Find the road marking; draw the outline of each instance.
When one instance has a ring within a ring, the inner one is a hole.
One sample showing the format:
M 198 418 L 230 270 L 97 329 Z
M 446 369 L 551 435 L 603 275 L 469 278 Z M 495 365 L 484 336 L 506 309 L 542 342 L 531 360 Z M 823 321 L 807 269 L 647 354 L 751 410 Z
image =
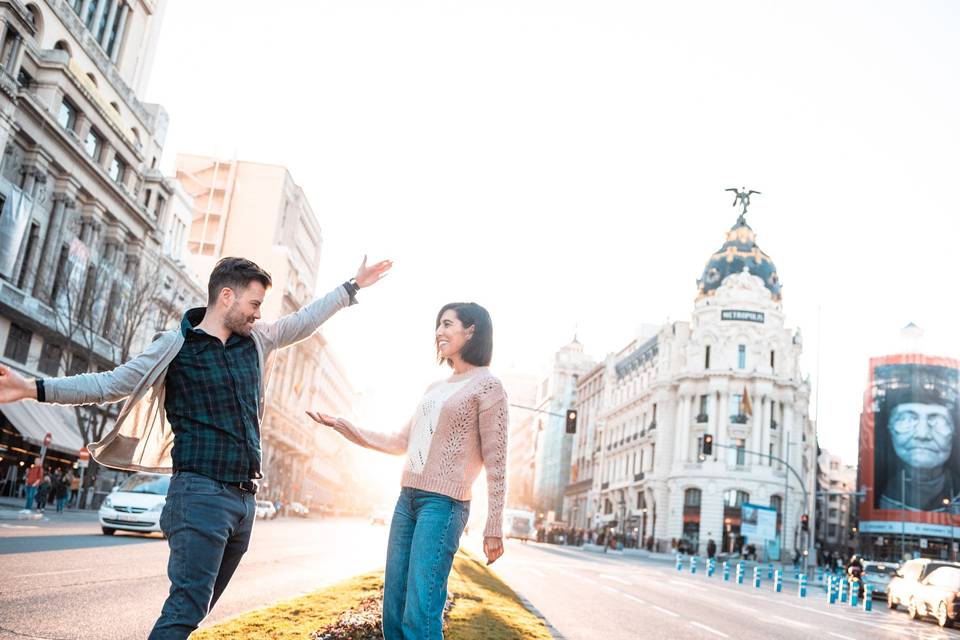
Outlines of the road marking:
M 647 605 L 646 601 L 626 593 L 620 592 L 622 596 L 623 596 L 637 603 L 643 605 Z
M 676 617 L 681 617 L 676 613 L 658 606 L 657 605 L 653 605 L 652 609 L 653 608 L 666 614 Z
M 682 586 L 686 588 L 702 591 L 708 591 L 708 589 L 704 587 L 677 580 L 669 580 L 670 583 Z
M 905 634 L 912 636 L 916 636 L 903 629 L 892 628 L 887 624 L 879 624 L 860 619 L 860 620 L 850 616 L 844 616 L 829 612 L 823 611 L 807 606 L 801 606 L 782 601 L 780 604 L 802 610 L 816 613 L 848 622 L 852 622 L 881 629 L 887 631 Z
M 810 625 L 784 617 L 775 615 L 772 615 L 771 618 L 776 619 L 782 622 L 790 624 L 801 627 L 808 628 Z
M 632 586 L 632 583 L 615 576 L 610 575 L 606 574 L 600 574 L 599 578 L 600 577 L 615 581 L 628 586 Z
M 855 640 L 855 639 L 849 636 L 844 635 L 833 632 L 828 632 L 829 634 L 830 635 L 837 638 L 841 638 L 843 640 Z
M 34 577 L 63 574 L 76 573 L 80 572 L 87 571 L 87 569 L 73 569 L 69 570 L 65 570 L 46 572 L 27 574 L 21 574 L 17 577 Z
M 729 638 L 728 635 L 715 629 L 697 622 L 691 622 L 690 624 L 697 627 L 724 638 Z

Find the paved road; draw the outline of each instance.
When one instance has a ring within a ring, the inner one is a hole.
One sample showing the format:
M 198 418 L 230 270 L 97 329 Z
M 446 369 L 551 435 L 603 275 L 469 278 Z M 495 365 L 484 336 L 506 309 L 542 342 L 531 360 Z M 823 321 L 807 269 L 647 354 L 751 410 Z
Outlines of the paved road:
M 0 521 L 0 639 L 102 640 L 145 639 L 160 610 L 169 585 L 166 578 L 167 544 L 160 536 L 145 537 L 135 534 L 101 535 L 99 526 L 89 514 L 61 516 L 51 515 L 41 522 Z M 257 521 L 250 548 L 231 583 L 204 626 L 260 606 L 308 592 L 322 586 L 383 566 L 387 532 L 384 526 L 372 526 L 361 520 L 280 519 L 273 521 Z
M 828 605 L 823 590 L 811 588 L 806 599 L 798 598 L 796 585 L 784 585 L 784 593 L 776 594 L 768 583 L 758 590 L 747 584 L 724 583 L 719 573 L 709 579 L 703 571 L 691 576 L 688 571 L 678 572 L 669 562 L 591 553 L 566 547 L 508 542 L 504 557 L 492 567 L 516 590 L 526 597 L 553 625 L 566 640 L 702 639 L 733 638 L 740 640 L 798 639 L 925 638 L 960 640 L 960 631 L 940 629 L 933 621 L 911 622 L 904 611 L 889 613 L 883 600 L 875 600 L 872 613 L 844 605 Z

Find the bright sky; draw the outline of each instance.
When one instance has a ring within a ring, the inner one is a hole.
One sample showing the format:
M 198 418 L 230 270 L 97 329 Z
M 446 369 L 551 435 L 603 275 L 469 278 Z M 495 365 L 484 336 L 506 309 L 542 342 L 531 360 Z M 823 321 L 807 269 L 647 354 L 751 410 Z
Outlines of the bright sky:
M 434 315 L 443 302 L 468 298 L 489 307 L 497 327 L 494 369 L 540 372 L 579 326 L 580 341 L 597 358 L 628 343 L 639 324 L 689 319 L 702 267 L 737 217 L 725 187 L 744 186 L 764 192 L 754 198 L 748 219 L 779 269 L 788 323 L 805 333 L 804 368 L 815 380 L 819 308 L 822 319 L 819 437 L 822 446 L 856 462 L 858 419 L 869 357 L 899 349 L 899 328 L 911 321 L 926 329 L 928 352 L 960 355 L 955 288 L 960 162 L 960 5 L 949 2 L 525 2 L 459 2 L 170 0 L 146 100 L 162 103 L 172 115 L 164 162 L 169 170 L 176 152 L 204 153 L 286 165 L 307 194 L 325 232 L 320 281 L 327 290 L 353 274 L 362 253 L 396 260 L 394 274 L 361 296 L 362 305 L 331 319 L 326 330 L 357 388 L 368 393 L 367 419 L 388 430 L 409 416 L 427 383 L 442 373 L 432 364 Z

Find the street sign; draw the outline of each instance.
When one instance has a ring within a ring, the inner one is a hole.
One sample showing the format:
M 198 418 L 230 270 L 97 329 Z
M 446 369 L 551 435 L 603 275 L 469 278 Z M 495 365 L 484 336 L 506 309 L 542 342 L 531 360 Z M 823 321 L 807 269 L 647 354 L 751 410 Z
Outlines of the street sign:
M 88 467 L 89 461 L 89 452 L 85 446 L 79 450 L 78 463 L 78 467 L 84 468 Z
M 928 540 L 925 538 L 920 538 L 919 541 L 919 548 L 924 549 L 928 548 Z

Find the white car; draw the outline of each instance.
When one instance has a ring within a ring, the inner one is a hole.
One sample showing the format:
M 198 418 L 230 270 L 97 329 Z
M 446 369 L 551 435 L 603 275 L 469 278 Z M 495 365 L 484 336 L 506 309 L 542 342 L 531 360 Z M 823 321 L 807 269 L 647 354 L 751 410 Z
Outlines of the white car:
M 864 585 L 872 585 L 874 596 L 886 596 L 887 591 L 891 578 L 895 573 L 899 567 L 899 563 L 890 563 L 870 561 L 863 562 L 864 568 L 862 576 Z
M 160 532 L 159 519 L 164 506 L 170 482 L 170 476 L 150 473 L 137 473 L 130 477 L 120 486 L 114 488 L 104 501 L 99 510 L 99 519 L 104 535 L 112 535 L 118 530 L 138 532 Z
M 257 500 L 256 507 L 256 517 L 264 519 L 273 519 L 277 517 L 277 512 L 273 503 L 266 500 Z

